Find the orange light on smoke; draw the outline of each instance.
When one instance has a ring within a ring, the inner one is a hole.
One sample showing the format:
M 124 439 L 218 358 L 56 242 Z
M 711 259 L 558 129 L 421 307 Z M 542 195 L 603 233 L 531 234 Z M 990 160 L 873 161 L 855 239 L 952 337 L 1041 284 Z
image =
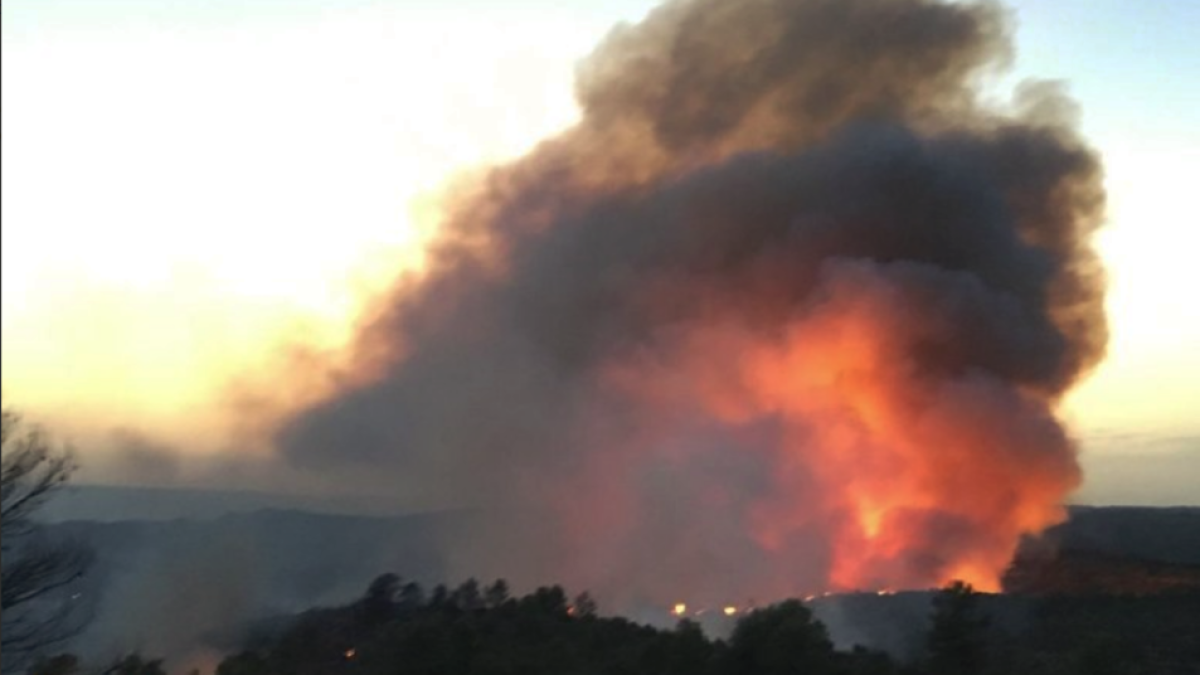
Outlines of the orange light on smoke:
M 1062 517 L 1056 506 L 1074 484 L 1076 474 L 1056 458 L 1070 455 L 1061 445 L 1068 442 L 1034 423 L 1013 425 L 1013 421 L 1037 420 L 1045 402 L 974 380 L 936 388 L 914 371 L 907 355 L 931 328 L 896 308 L 892 296 L 876 282 L 852 274 L 837 284 L 821 307 L 795 319 L 780 339 L 764 342 L 758 334 L 725 326 L 699 329 L 685 339 L 671 367 L 687 373 L 687 387 L 663 382 L 657 370 L 619 367 L 612 370 L 612 385 L 644 397 L 650 406 L 699 406 L 720 421 L 736 424 L 767 417 L 780 423 L 782 452 L 773 456 L 775 477 L 781 486 L 796 481 L 797 489 L 779 491 L 755 504 L 750 523 L 753 538 L 764 550 L 786 555 L 788 540 L 814 527 L 814 514 L 822 514 L 821 532 L 831 543 L 829 566 L 823 583 L 826 591 L 938 587 L 958 577 L 984 591 L 995 589 L 1022 533 L 1038 531 Z M 971 537 L 945 538 L 946 525 Z M 733 363 L 712 356 L 725 353 L 740 354 Z M 826 489 L 816 491 L 798 489 L 812 481 Z M 1013 451 L 1032 443 L 1044 444 L 1035 451 Z

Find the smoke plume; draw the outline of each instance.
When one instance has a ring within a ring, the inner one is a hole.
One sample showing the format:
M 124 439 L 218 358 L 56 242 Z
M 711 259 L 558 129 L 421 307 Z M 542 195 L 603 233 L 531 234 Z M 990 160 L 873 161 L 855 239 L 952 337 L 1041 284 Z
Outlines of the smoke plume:
M 993 589 L 1021 536 L 1062 519 L 1061 502 L 1081 481 L 1073 444 L 1055 412 L 1062 395 L 1102 357 L 1106 341 L 1102 273 L 1089 239 L 1104 215 L 1099 161 L 1073 130 L 1073 104 L 1049 83 L 1024 85 L 1008 105 L 984 105 L 978 88 L 1010 58 L 1004 15 L 995 5 L 912 0 L 683 0 L 660 7 L 637 26 L 618 26 L 578 71 L 579 123 L 525 156 L 456 191 L 421 278 L 402 282 L 357 339 L 362 363 L 334 392 L 281 422 L 274 440 L 289 465 L 369 489 L 419 492 L 479 509 L 479 529 L 455 547 L 463 572 L 506 576 L 518 583 L 562 581 L 615 602 L 759 598 L 763 600 L 826 589 L 928 587 L 957 577 Z

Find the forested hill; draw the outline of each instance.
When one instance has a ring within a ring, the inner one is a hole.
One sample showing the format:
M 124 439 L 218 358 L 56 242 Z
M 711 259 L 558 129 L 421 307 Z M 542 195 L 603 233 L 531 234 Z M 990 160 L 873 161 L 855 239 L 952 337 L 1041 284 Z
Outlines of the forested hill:
M 51 532 L 90 543 L 97 550 L 97 566 L 89 579 L 97 617 L 76 648 L 100 652 L 136 645 L 150 653 L 170 657 L 193 648 L 217 631 L 258 618 L 344 602 L 356 596 L 379 573 L 394 570 L 428 585 L 462 580 L 448 578 L 441 545 L 469 517 L 463 513 L 439 513 L 391 517 L 322 514 L 295 510 L 266 509 L 207 518 L 107 522 L 73 521 L 53 524 Z M 1073 508 L 1071 521 L 1026 544 L 1015 569 L 1027 574 L 1017 592 L 1088 592 L 1105 586 L 1136 594 L 1160 589 L 1162 579 L 1200 578 L 1200 508 L 1105 508 Z
M 1060 550 L 1090 551 L 1118 556 L 1185 564 L 1200 564 L 1200 507 L 1153 508 L 1149 507 L 1093 507 L 1079 506 L 1070 508 L 1070 520 L 1051 529 L 1041 537 L 1041 543 Z
M 1095 594 L 1143 596 L 1181 590 L 1200 591 L 1200 508 L 1110 508 L 1074 508 L 1069 521 L 1046 532 L 1043 536 L 1026 540 L 1004 578 L 1004 590 L 1015 593 L 1088 595 Z

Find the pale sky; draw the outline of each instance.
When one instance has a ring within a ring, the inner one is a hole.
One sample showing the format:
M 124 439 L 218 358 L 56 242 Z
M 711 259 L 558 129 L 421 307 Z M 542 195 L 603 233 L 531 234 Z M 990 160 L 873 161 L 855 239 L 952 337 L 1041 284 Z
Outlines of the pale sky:
M 638 20 L 654 3 L 641 1 L 571 3 L 567 10 L 548 0 L 516 2 L 376 0 L 4 0 L 3 7 L 2 339 L 4 392 L 15 403 L 80 439 L 114 427 L 139 427 L 199 453 L 212 447 L 209 431 L 221 385 L 264 360 L 282 334 L 303 335 L 308 345 L 337 345 L 365 292 L 385 282 L 431 220 L 427 195 L 455 171 L 516 155 L 573 120 L 572 69 L 618 20 Z M 1109 308 L 1113 331 L 1109 359 L 1068 402 L 1067 417 L 1085 447 L 1084 464 L 1095 477 L 1080 497 L 1096 501 L 1181 500 L 1200 479 L 1200 437 L 1200 260 L 1200 223 L 1187 198 L 1200 168 L 1200 3 L 1177 0 L 1024 0 L 1015 4 L 1018 59 L 1006 87 L 1027 76 L 1065 80 L 1082 107 L 1082 130 L 1105 156 L 1111 220 L 1099 243 L 1111 275 Z

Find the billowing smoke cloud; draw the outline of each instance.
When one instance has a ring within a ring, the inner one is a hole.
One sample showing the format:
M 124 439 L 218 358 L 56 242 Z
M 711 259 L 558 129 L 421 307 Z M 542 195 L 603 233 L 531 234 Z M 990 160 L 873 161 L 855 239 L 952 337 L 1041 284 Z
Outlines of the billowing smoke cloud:
M 1063 393 L 1101 358 L 1106 340 L 1102 274 L 1088 241 L 1104 208 L 1098 160 L 1071 129 L 1072 106 L 1050 85 L 1028 85 L 1002 110 L 979 103 L 978 84 L 1009 57 L 1002 12 L 992 6 L 913 0 L 689 0 L 660 7 L 640 25 L 618 27 L 579 70 L 580 123 L 457 194 L 421 280 L 398 285 L 386 308 L 359 336 L 364 366 L 330 397 L 287 418 L 275 438 L 289 464 L 370 489 L 419 492 L 480 509 L 480 528 L 456 550 L 464 572 L 504 575 L 519 583 L 559 581 L 596 591 L 611 602 L 772 598 L 824 589 L 924 587 L 959 577 L 992 588 L 1021 535 L 1059 520 L 1061 501 L 1080 481 L 1072 443 L 1054 411 Z

